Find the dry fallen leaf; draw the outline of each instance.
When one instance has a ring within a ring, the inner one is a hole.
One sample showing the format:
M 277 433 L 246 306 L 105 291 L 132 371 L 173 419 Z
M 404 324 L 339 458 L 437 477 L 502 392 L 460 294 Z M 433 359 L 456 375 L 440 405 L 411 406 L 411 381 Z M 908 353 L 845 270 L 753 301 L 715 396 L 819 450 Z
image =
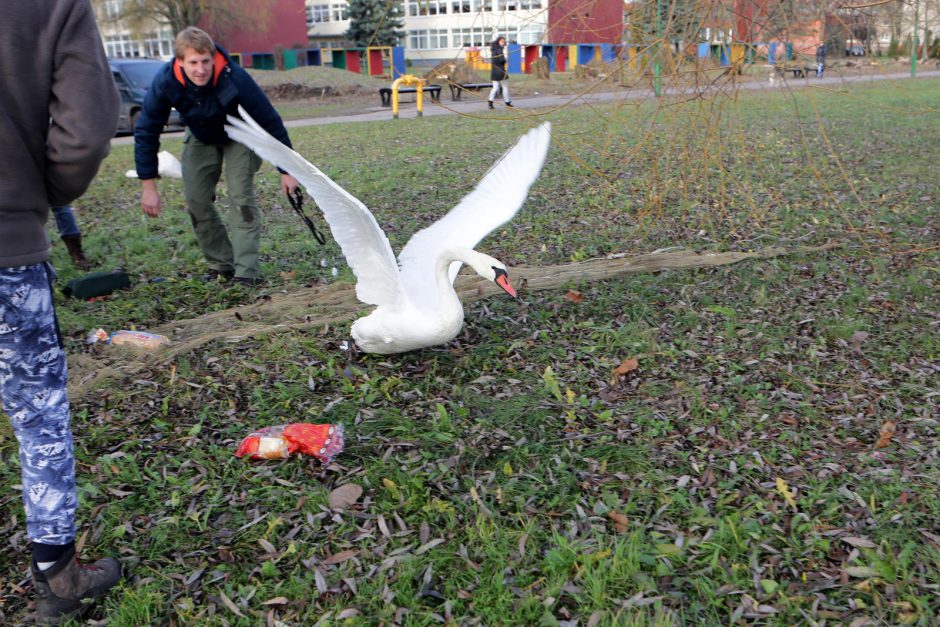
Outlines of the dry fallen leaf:
M 624 515 L 613 511 L 608 512 L 608 516 L 614 523 L 616 531 L 620 533 L 624 533 L 627 531 L 629 522 L 628 518 Z
M 292 271 L 283 271 L 279 273 L 281 277 L 285 280 L 292 280 L 296 275 L 296 271 L 290 270 Z
M 884 448 L 890 445 L 891 441 L 896 430 L 896 421 L 886 420 L 881 426 L 879 437 L 873 448 L 877 449 Z
M 794 495 L 790 490 L 785 480 L 777 476 L 776 481 L 776 489 L 784 498 L 789 505 L 795 510 L 797 509 L 797 504 Z
M 584 298 L 583 294 L 577 291 L 573 290 L 568 290 L 564 297 L 566 299 L 574 303 L 581 303 Z
M 357 501 L 362 494 L 363 490 L 358 484 L 346 484 L 331 491 L 328 497 L 329 506 L 335 510 L 342 510 L 346 509 Z
M 325 565 L 331 565 L 338 564 L 353 558 L 359 554 L 359 550 L 346 550 L 334 554 L 321 562 Z
M 622 362 L 618 367 L 614 369 L 611 378 L 611 385 L 616 385 L 620 379 L 627 376 L 628 374 L 637 370 L 639 365 L 637 358 L 629 358 L 622 361 Z

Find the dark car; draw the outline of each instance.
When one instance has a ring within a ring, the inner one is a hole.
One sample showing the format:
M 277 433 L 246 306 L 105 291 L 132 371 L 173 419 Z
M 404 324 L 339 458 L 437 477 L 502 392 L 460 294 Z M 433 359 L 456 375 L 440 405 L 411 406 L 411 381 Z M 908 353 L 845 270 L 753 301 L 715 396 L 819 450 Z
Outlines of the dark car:
M 128 58 L 110 58 L 109 62 L 115 82 L 121 96 L 122 103 L 118 133 L 133 133 L 142 107 L 144 97 L 152 82 L 155 74 L 164 66 L 166 62 L 156 59 Z M 177 111 L 173 109 L 164 130 L 182 130 L 184 126 Z
M 860 44 L 849 44 L 846 48 L 846 56 L 864 56 L 865 52 L 864 47 Z

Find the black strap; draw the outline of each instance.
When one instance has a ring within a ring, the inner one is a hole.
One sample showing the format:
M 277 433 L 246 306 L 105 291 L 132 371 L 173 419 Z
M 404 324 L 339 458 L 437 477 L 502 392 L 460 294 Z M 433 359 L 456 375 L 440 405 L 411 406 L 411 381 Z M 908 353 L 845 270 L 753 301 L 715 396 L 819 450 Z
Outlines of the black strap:
M 306 224 L 318 242 L 322 245 L 326 243 L 325 237 L 316 227 L 308 216 L 303 212 L 303 192 L 299 187 L 295 189 L 293 194 L 288 193 L 287 197 L 292 207 L 303 220 Z

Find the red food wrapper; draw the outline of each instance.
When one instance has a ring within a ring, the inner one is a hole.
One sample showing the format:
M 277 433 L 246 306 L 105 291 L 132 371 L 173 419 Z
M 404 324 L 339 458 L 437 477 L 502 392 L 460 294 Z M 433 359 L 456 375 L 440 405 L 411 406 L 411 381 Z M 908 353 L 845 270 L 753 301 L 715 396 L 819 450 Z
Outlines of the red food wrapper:
M 254 432 L 242 440 L 235 453 L 236 457 L 248 456 L 252 459 L 284 459 L 297 452 L 313 456 L 328 465 L 336 455 L 342 451 L 344 444 L 343 428 L 341 424 L 325 424 L 293 423 L 291 424 L 266 427 Z

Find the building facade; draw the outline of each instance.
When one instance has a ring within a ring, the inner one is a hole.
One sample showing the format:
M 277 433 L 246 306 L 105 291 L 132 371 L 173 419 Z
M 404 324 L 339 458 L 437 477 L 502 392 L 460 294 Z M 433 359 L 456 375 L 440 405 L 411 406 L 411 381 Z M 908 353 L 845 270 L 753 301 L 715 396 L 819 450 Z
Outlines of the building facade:
M 449 60 L 463 60 L 467 49 L 486 49 L 491 41 L 501 34 L 507 41 L 525 44 L 543 43 L 548 25 L 548 0 L 406 0 L 403 6 L 405 39 L 402 43 L 409 60 L 420 65 Z M 341 47 L 350 45 L 343 34 L 349 27 L 348 6 L 346 0 L 307 0 L 307 20 L 310 43 L 324 47 Z

